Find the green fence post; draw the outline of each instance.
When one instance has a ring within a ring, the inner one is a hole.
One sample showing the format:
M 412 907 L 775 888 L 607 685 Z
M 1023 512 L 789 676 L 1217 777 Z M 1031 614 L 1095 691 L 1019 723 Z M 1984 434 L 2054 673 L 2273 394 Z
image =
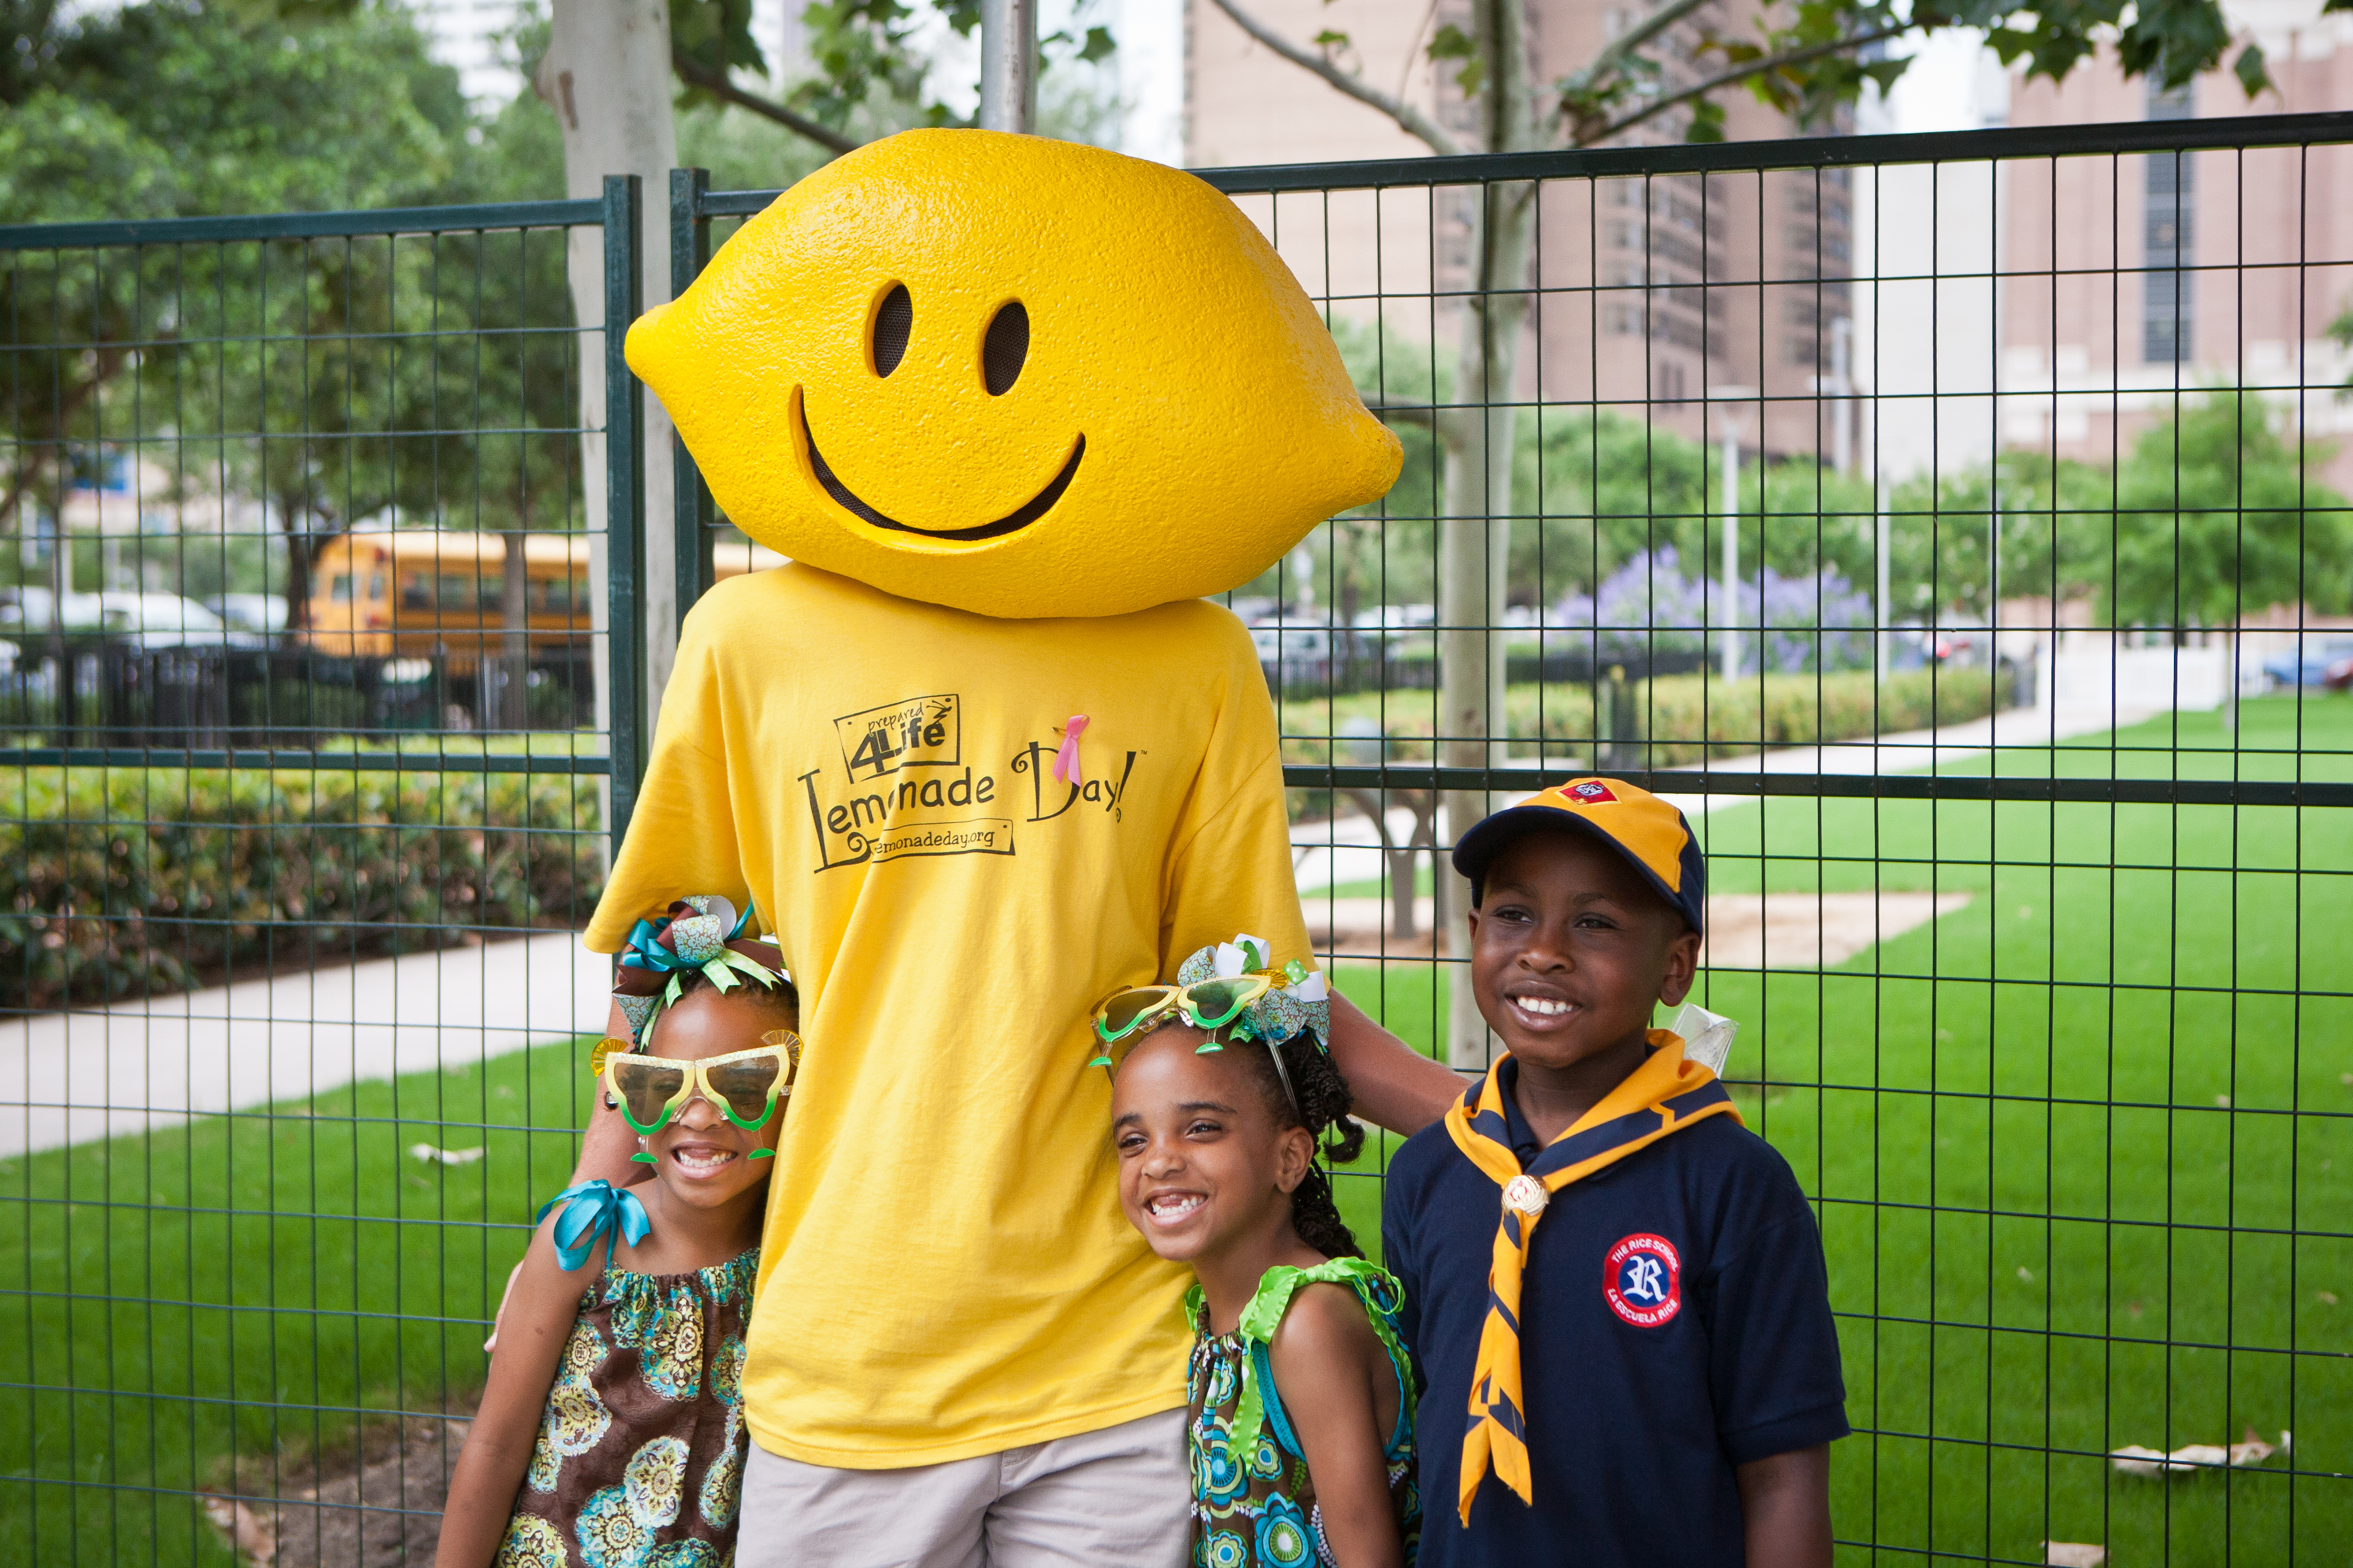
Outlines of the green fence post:
M 714 580 L 712 529 L 715 523 L 715 504 L 691 457 L 673 429 L 676 604 L 681 637 L 686 614 Z M 670 171 L 670 297 L 675 300 L 698 278 L 708 254 L 710 219 L 702 209 L 702 197 L 709 189 L 710 173 L 703 168 L 680 168 Z
M 641 246 L 642 182 L 632 176 L 607 176 L 604 183 L 605 342 L 609 630 L 607 653 L 611 694 L 611 842 L 617 856 L 626 833 L 645 765 L 647 701 L 644 651 L 644 497 L 642 492 L 643 388 L 627 364 L 624 350 L 627 329 L 642 311 Z

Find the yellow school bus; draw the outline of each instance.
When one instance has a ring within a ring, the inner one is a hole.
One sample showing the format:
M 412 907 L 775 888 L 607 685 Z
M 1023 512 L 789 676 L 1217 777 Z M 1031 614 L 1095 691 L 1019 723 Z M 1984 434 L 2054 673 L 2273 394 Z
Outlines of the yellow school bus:
M 463 677 L 504 652 L 504 573 L 508 536 L 500 533 L 413 529 L 353 531 L 329 542 L 315 560 L 304 639 L 319 654 L 345 658 L 438 658 L 448 677 Z M 586 658 L 591 628 L 589 540 L 583 534 L 536 532 L 524 535 L 525 610 L 531 658 Z M 773 551 L 738 546 L 714 550 L 714 574 L 720 580 L 783 563 Z

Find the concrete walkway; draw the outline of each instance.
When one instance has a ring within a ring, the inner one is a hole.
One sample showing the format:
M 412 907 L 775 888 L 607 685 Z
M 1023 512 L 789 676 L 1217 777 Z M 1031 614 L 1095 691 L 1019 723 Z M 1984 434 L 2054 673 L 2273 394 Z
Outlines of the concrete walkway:
M 302 1098 L 353 1082 L 472 1063 L 523 1047 L 602 1032 L 609 1006 L 609 958 L 582 950 L 576 932 L 555 933 L 258 979 L 181 994 L 0 1022 L 0 1157 L 178 1124 L 195 1116 Z

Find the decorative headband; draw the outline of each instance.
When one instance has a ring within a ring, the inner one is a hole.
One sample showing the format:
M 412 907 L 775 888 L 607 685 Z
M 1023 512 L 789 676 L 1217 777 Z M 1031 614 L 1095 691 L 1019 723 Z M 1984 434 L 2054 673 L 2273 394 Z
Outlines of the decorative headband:
M 755 913 L 749 904 L 739 916 L 729 900 L 716 895 L 693 895 L 672 902 L 663 918 L 636 922 L 617 971 L 614 996 L 630 1027 L 632 1041 L 642 1050 L 647 1034 L 659 1013 L 680 999 L 687 974 L 699 973 L 721 994 L 733 989 L 744 976 L 771 989 L 779 984 L 781 964 L 765 962 L 767 954 L 781 955 L 774 946 L 743 938 Z
M 1281 1047 L 1302 1032 L 1312 1035 L 1319 1050 L 1329 1056 L 1330 1005 L 1324 976 L 1293 959 L 1278 971 L 1271 966 L 1265 939 L 1239 933 L 1233 942 L 1198 949 L 1178 969 L 1178 985 L 1190 986 L 1205 981 L 1238 979 L 1247 974 L 1263 974 L 1274 983 L 1223 1027 L 1234 1039 L 1264 1044 L 1293 1114 L 1303 1117 L 1303 1110 L 1284 1062 Z M 1197 1049 L 1197 1054 L 1213 1054 L 1224 1049 L 1214 1036 Z
M 1187 986 L 1212 979 L 1234 979 L 1248 974 L 1266 974 L 1276 983 L 1232 1020 L 1227 1030 L 1234 1038 L 1278 1047 L 1301 1032 L 1312 1033 L 1319 1048 L 1329 1055 L 1330 1005 L 1324 976 L 1294 958 L 1278 970 L 1271 963 L 1271 945 L 1262 938 L 1239 932 L 1232 942 L 1204 946 L 1187 957 L 1178 970 L 1177 984 Z M 1206 1053 L 1221 1048 L 1213 1042 L 1200 1048 Z

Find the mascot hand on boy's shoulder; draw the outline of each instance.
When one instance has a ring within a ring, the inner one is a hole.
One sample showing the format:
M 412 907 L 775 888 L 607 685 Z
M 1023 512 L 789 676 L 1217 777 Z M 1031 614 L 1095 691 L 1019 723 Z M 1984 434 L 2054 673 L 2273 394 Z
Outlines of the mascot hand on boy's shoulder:
M 1324 518 L 1382 495 L 1399 471 L 1400 444 L 1366 411 L 1314 306 L 1269 244 L 1229 199 L 1190 174 L 1084 145 L 989 132 L 919 130 L 860 148 L 800 182 L 737 231 L 683 296 L 637 321 L 627 337 L 628 362 L 661 398 L 730 521 L 780 553 L 899 595 L 1004 618 L 1115 615 L 1235 588 L 1264 572 Z

